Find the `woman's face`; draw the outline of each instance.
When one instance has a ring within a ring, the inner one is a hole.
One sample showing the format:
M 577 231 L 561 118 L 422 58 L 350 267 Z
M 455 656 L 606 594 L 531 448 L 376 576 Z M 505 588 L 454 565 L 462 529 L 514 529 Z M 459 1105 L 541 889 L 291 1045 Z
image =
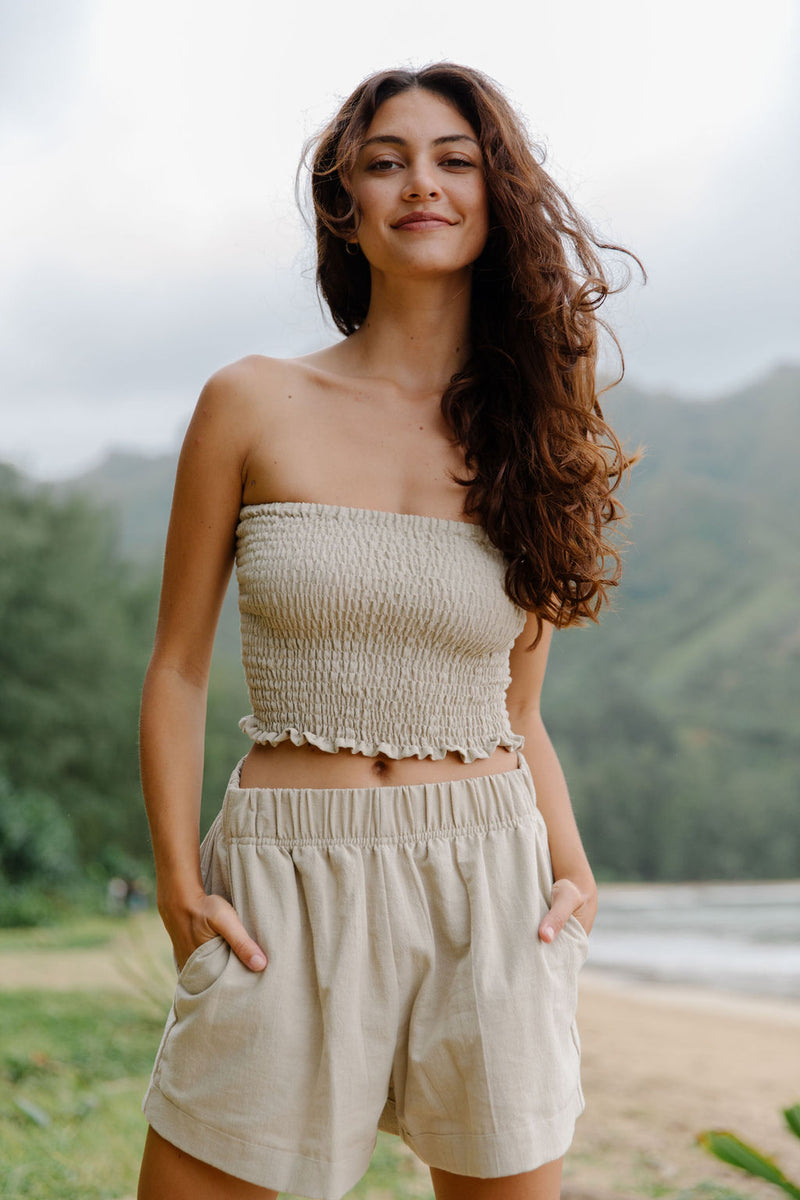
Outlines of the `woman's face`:
M 364 137 L 350 182 L 362 219 L 355 237 L 373 270 L 409 277 L 424 278 L 467 271 L 483 249 L 488 234 L 489 208 L 481 151 L 473 128 L 447 100 L 423 88 L 403 91 L 379 106 Z

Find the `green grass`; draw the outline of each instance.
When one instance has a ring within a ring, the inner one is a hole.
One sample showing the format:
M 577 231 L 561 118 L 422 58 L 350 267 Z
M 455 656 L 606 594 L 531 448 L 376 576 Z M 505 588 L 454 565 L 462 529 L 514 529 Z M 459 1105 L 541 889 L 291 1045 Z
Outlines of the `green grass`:
M 0 1101 L 0 1192 L 4 1197 L 43 1200 L 96 1200 L 134 1195 L 145 1126 L 139 1107 L 160 1034 L 160 1024 L 134 1001 L 114 993 L 10 992 L 0 995 L 0 1070 L 4 1084 Z
M 697 1185 L 688 1190 L 682 1190 L 675 1196 L 674 1200 L 748 1200 L 747 1196 L 739 1192 L 735 1192 L 726 1187 L 710 1182 L 705 1182 Z
M 146 1125 L 140 1107 L 167 1012 L 156 1018 L 150 1005 L 114 992 L 0 992 L 0 1195 L 6 1200 L 107 1200 L 134 1197 Z M 422 1178 L 409 1150 L 396 1138 L 381 1132 L 370 1169 L 350 1195 L 368 1200 L 398 1200 L 415 1197 L 433 1198 L 428 1178 Z M 94 925 L 76 926 L 74 937 L 90 937 Z

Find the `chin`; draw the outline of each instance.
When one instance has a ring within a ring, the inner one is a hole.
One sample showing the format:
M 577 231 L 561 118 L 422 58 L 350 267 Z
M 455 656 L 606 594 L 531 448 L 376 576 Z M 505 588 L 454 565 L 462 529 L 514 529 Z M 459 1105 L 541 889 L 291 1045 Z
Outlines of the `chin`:
M 451 256 L 419 253 L 410 255 L 401 261 L 388 262 L 384 265 L 376 266 L 386 275 L 398 274 L 407 277 L 429 277 L 434 278 L 462 273 L 470 270 L 475 259 L 471 258 L 460 259 L 454 262 Z

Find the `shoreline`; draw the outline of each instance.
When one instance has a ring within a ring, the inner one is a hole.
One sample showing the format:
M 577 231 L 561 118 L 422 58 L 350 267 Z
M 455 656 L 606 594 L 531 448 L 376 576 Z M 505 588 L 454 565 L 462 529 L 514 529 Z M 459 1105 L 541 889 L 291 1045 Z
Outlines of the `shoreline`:
M 582 972 L 580 986 L 583 993 L 624 993 L 625 997 L 643 1004 L 665 1006 L 676 1009 L 733 1015 L 800 1027 L 800 1001 L 764 993 L 758 994 L 691 983 L 633 978 L 620 971 L 586 965 Z M 798 1087 L 800 1091 L 800 1061 L 798 1067 Z

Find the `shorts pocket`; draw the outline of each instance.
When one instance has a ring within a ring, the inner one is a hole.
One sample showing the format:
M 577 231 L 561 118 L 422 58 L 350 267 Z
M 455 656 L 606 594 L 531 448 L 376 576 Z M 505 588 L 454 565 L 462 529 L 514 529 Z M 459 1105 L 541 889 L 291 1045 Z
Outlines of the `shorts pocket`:
M 589 936 L 582 924 L 574 914 L 570 914 L 559 936 L 566 936 L 574 947 L 579 960 L 579 965 L 583 965 L 588 954 L 589 946 Z
M 218 934 L 196 947 L 184 964 L 178 975 L 177 986 L 186 993 L 193 996 L 203 992 L 218 979 L 224 970 L 231 952 L 231 947 L 224 937 Z

